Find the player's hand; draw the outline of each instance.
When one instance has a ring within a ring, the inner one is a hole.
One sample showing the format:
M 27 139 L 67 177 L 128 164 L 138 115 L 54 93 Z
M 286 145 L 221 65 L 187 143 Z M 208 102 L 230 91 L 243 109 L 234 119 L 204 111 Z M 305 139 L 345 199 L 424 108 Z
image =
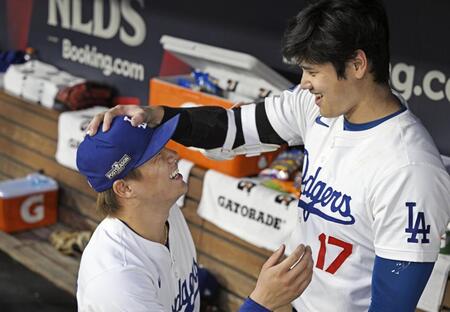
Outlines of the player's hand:
M 105 132 L 109 130 L 112 121 L 116 116 L 121 115 L 126 115 L 131 117 L 131 123 L 134 127 L 142 123 L 148 123 L 150 127 L 154 127 L 158 125 L 161 121 L 163 117 L 164 113 L 164 109 L 159 106 L 153 106 L 143 107 L 135 105 L 118 105 L 114 107 L 103 113 L 100 113 L 95 116 L 88 125 L 86 133 L 91 136 L 95 135 L 98 130 L 99 125 L 103 122 L 102 131 Z
M 250 297 L 254 301 L 272 311 L 289 303 L 302 294 L 311 281 L 313 268 L 313 263 L 311 249 L 308 245 L 305 249 L 304 245 L 299 245 L 292 254 L 282 261 L 281 260 L 283 256 L 285 248 L 283 244 L 264 264 L 260 272 L 256 286 Z

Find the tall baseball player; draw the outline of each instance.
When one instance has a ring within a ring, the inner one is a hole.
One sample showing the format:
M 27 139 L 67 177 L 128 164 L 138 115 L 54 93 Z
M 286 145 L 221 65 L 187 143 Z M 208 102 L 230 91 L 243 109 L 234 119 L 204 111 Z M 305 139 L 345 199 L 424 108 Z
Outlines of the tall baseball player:
M 133 128 L 127 116 L 119 116 L 113 120 L 110 132 L 100 132 L 94 136 L 85 138 L 77 150 L 77 165 L 81 173 L 86 176 L 91 186 L 98 192 L 97 207 L 108 216 L 98 226 L 82 256 L 78 279 L 77 299 L 79 311 L 134 311 L 173 311 L 199 311 L 200 303 L 198 268 L 194 244 L 185 220 L 175 201 L 186 192 L 187 186 L 178 172 L 178 154 L 163 147 L 172 135 L 178 123 L 178 115 L 156 128 L 150 128 L 144 123 Z M 241 312 L 273 310 L 288 303 L 301 294 L 311 280 L 313 264 L 310 247 L 299 246 L 292 255 L 283 260 L 284 247 L 275 252 L 263 266 L 255 289 L 241 308 Z
M 95 116 L 89 127 L 90 134 L 95 133 L 99 123 L 104 119 L 103 130 L 107 130 L 110 119 L 117 114 L 131 115 L 135 124 L 144 121 L 156 125 L 180 112 L 180 122 L 174 136 L 175 140 L 185 145 L 211 149 L 210 154 L 230 156 L 250 152 L 271 150 L 274 144 L 305 145 L 305 155 L 301 198 L 299 202 L 299 223 L 288 242 L 290 246 L 303 242 L 312 246 L 315 265 L 312 282 L 304 294 L 292 303 L 300 311 L 414 311 L 421 294 L 431 273 L 439 251 L 440 237 L 449 222 L 450 214 L 450 178 L 443 166 L 439 153 L 426 129 L 407 107 L 407 103 L 398 95 L 393 94 L 389 86 L 389 31 L 385 9 L 380 0 L 318 0 L 308 5 L 290 22 L 285 34 L 283 52 L 285 58 L 299 65 L 303 71 L 300 85 L 277 96 L 266 98 L 264 104 L 244 106 L 230 110 L 207 107 L 180 109 L 161 107 L 142 108 L 119 106 L 102 115 Z M 248 144 L 257 140 L 259 144 Z

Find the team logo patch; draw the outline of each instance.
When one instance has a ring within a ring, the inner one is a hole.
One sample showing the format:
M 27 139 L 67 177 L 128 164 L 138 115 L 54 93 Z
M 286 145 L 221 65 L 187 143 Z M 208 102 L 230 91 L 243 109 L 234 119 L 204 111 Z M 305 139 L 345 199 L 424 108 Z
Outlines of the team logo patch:
M 279 194 L 281 195 L 277 195 L 275 199 L 275 202 L 279 204 L 284 204 L 285 206 L 289 206 L 290 203 L 295 200 L 295 198 L 291 196 L 284 194 Z
M 256 185 L 257 184 L 253 182 L 248 180 L 241 180 L 243 181 L 239 181 L 237 187 L 238 189 L 244 191 L 244 190 L 248 192 L 246 193 L 250 193 L 250 192 Z
M 429 239 L 427 238 L 427 234 L 430 234 L 430 225 L 426 225 L 424 212 L 418 212 L 416 217 L 415 222 L 413 222 L 414 218 L 414 208 L 417 204 L 414 202 L 406 202 L 405 204 L 408 209 L 408 226 L 404 231 L 412 235 L 407 240 L 408 243 L 418 243 L 417 235 L 422 233 L 421 243 L 430 243 Z
M 111 170 L 108 171 L 105 176 L 109 179 L 112 179 L 121 173 L 125 168 L 127 164 L 131 161 L 131 157 L 129 155 L 125 154 L 120 160 L 113 163 Z
M 72 138 L 70 138 L 67 143 L 68 143 L 68 147 L 74 149 L 78 148 L 78 146 L 79 146 L 81 142 L 79 140 Z
M 94 117 L 90 115 L 83 115 L 79 117 L 81 118 L 81 120 L 79 124 L 79 130 L 84 133 L 86 130 L 90 122 L 90 120 Z M 81 143 L 81 141 L 77 139 L 73 138 L 70 138 L 67 143 L 68 143 L 68 147 L 73 149 L 77 149 Z
M 90 122 L 90 120 L 94 117 L 91 115 L 82 115 L 81 118 L 82 119 L 79 125 L 79 127 L 80 131 L 85 132 Z

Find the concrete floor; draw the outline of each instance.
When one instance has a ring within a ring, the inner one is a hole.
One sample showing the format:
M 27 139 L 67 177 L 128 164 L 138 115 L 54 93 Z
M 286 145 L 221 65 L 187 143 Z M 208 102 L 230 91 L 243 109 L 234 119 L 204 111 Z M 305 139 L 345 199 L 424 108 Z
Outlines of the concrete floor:
M 36 312 L 40 311 L 51 312 L 55 312 L 76 311 L 77 307 L 75 298 L 68 293 L 60 289 L 44 278 L 28 269 L 4 253 L 0 251 L 0 311 L 5 312 Z

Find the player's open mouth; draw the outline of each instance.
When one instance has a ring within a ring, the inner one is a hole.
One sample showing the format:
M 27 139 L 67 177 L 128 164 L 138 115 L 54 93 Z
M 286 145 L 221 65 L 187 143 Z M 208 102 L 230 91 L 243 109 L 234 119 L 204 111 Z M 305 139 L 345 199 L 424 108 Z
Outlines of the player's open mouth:
M 179 169 L 177 167 L 169 176 L 169 178 L 173 180 L 177 180 L 183 176 L 179 173 Z

